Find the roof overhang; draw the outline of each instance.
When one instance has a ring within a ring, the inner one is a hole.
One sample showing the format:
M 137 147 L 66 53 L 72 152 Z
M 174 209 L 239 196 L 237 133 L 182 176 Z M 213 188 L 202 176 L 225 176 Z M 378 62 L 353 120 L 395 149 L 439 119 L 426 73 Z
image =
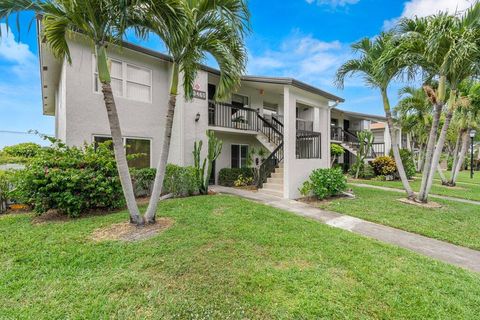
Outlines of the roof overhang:
M 335 108 L 331 110 L 334 110 L 342 114 L 347 115 L 354 117 L 359 118 L 366 120 L 374 121 L 379 122 L 386 122 L 386 117 L 378 115 L 376 115 L 361 113 L 356 112 L 346 111 L 336 108 Z
M 62 65 L 62 62 L 55 58 L 48 47 L 41 38 L 41 30 L 42 26 L 39 19 L 37 22 L 37 37 L 38 43 L 41 86 L 42 97 L 43 115 L 55 116 L 56 94 L 56 89 L 59 82 Z

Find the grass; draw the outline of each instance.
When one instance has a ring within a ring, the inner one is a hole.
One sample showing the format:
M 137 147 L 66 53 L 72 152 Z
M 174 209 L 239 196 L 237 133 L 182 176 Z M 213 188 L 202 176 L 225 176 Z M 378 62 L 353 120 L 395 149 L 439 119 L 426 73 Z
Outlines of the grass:
M 474 174 L 474 178 L 472 180 L 470 176 L 470 172 L 469 170 L 467 171 L 460 171 L 457 179 L 457 183 L 460 184 L 464 183 L 467 184 L 472 184 L 472 183 L 480 185 L 480 172 L 475 170 Z M 444 171 L 445 177 L 448 179 L 451 175 L 451 171 Z M 440 179 L 440 177 L 437 172 L 435 176 L 436 179 Z M 421 174 L 417 174 L 417 177 L 420 177 L 421 180 Z
M 432 185 L 431 194 L 454 197 L 458 198 L 471 200 L 480 201 L 480 183 L 474 184 L 458 183 L 456 187 L 443 186 L 439 180 L 434 180 Z M 386 181 L 364 180 L 354 180 L 351 182 L 356 182 L 364 184 L 386 187 L 401 189 L 403 190 L 403 186 L 401 181 Z M 410 184 L 412 188 L 415 192 L 419 191 L 421 183 L 421 177 L 416 177 Z M 462 175 L 462 182 L 465 178 L 464 172 Z
M 275 209 L 230 196 L 210 196 L 167 201 L 159 208 L 162 215 L 176 220 L 174 226 L 151 240 L 134 243 L 107 242 L 97 243 L 88 240 L 93 230 L 128 219 L 125 212 L 104 216 L 92 217 L 64 223 L 31 224 L 31 215 L 0 216 L 0 319 L 45 319 L 73 318 L 92 319 L 104 318 L 211 319 L 266 319 L 347 318 L 378 319 L 397 318 L 476 319 L 480 311 L 480 276 L 404 250 L 368 239 Z
M 400 194 L 392 192 L 352 186 L 357 197 L 355 200 L 343 199 L 333 201 L 323 206 L 324 209 L 338 212 L 386 225 L 467 247 L 480 250 L 480 206 L 436 199 L 432 200 L 443 205 L 441 209 L 432 209 L 419 207 L 402 203 L 396 200 L 404 196 Z

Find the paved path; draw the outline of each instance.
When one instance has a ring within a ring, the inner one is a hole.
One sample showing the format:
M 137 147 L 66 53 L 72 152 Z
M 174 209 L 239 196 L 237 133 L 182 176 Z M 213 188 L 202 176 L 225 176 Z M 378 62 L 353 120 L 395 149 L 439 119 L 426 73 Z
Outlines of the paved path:
M 480 251 L 477 251 L 419 235 L 352 217 L 332 212 L 322 210 L 300 202 L 292 200 L 287 200 L 272 196 L 250 191 L 218 186 L 211 188 L 220 193 L 231 194 L 259 202 L 270 206 L 288 211 L 300 216 L 313 219 L 334 227 L 349 231 L 408 249 L 427 256 L 476 272 L 480 272 Z
M 454 197 L 444 196 L 433 194 L 429 194 L 429 198 L 433 198 L 440 199 L 457 202 L 471 204 L 476 205 L 480 205 L 480 202 L 478 201 L 471 200 L 458 198 Z M 372 185 L 359 183 L 354 183 L 350 182 L 348 183 L 354 186 L 368 188 L 375 189 L 392 192 L 401 193 L 405 193 L 405 191 L 401 189 L 386 187 Z

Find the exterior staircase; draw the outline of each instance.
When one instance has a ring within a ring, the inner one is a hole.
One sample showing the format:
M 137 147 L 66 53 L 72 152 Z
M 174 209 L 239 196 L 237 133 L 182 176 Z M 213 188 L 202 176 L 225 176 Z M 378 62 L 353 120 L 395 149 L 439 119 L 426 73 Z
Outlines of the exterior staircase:
M 256 137 L 256 138 L 271 154 L 278 146 L 263 133 L 258 133 Z
M 284 177 L 284 171 L 283 162 L 278 165 L 278 166 L 275 170 L 267 180 L 267 182 L 263 184 L 263 188 L 259 189 L 259 193 L 261 193 L 275 196 L 284 198 L 283 197 Z

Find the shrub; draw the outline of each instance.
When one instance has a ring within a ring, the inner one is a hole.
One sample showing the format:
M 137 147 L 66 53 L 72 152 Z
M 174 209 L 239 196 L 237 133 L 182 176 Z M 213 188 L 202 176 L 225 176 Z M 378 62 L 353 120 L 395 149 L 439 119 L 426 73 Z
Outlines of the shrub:
M 306 196 L 312 193 L 319 199 L 323 199 L 340 194 L 341 192 L 346 190 L 347 186 L 347 182 L 346 178 L 343 173 L 340 169 L 317 169 L 312 172 L 310 176 L 308 181 L 305 182 L 300 190 L 301 193 Z
M 150 168 L 140 168 L 142 169 L 134 168 L 130 169 L 134 192 L 136 197 L 146 196 L 150 196 L 152 191 L 154 181 L 156 173 L 156 169 Z
M 355 177 L 355 176 L 357 172 L 357 165 L 361 166 L 359 171 L 358 172 L 358 178 L 361 179 L 371 179 L 375 177 L 375 173 L 371 165 L 367 163 L 359 163 L 361 164 L 354 163 L 348 172 L 350 176 Z
M 115 161 L 112 151 L 106 146 L 101 145 L 96 148 L 92 145 L 86 145 L 82 148 L 70 147 L 57 141 L 51 148 L 42 148 L 28 163 L 25 169 L 18 172 L 18 176 L 15 194 L 19 201 L 30 205 L 36 213 L 41 214 L 51 209 L 56 209 L 61 213 L 74 217 L 93 209 L 115 209 L 124 206 L 124 197 L 118 175 Z
M 13 172 L 11 171 L 6 171 L 0 170 L 0 213 L 4 213 L 7 209 L 7 205 L 9 200 L 11 200 L 10 197 L 13 185 Z
M 222 186 L 232 187 L 235 185 L 235 181 L 242 175 L 245 178 L 254 178 L 254 172 L 252 168 L 225 168 L 220 170 L 219 175 L 219 184 Z
M 42 148 L 40 145 L 33 143 L 21 143 L 16 145 L 4 147 L 2 151 L 5 154 L 14 157 L 26 158 L 30 158 L 35 157 Z
M 193 167 L 183 167 L 171 164 L 167 164 L 163 187 L 163 193 L 172 193 L 175 197 L 179 197 L 190 196 L 199 193 L 199 184 L 196 177 L 196 169 Z
M 373 160 L 371 164 L 376 175 L 382 175 L 384 176 L 393 175 L 396 173 L 397 169 L 394 159 L 388 156 L 380 156 Z
M 412 153 L 407 149 L 400 149 L 400 156 L 408 179 L 409 179 L 415 176 L 416 172 L 416 168 Z M 390 157 L 393 158 L 393 150 L 391 150 L 390 153 Z
M 242 175 L 241 174 L 235 182 L 234 181 L 234 186 L 237 187 L 243 187 L 253 185 L 254 181 L 254 178 L 250 177 L 245 177 Z

